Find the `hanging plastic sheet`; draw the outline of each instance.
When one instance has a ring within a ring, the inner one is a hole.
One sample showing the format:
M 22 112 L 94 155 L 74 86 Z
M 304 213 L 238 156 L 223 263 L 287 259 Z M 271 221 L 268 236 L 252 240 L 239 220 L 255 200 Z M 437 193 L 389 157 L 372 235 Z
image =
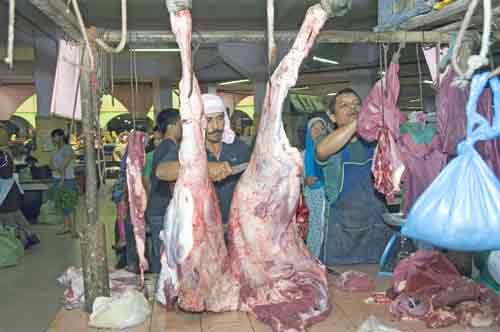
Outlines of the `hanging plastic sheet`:
M 80 77 L 80 69 L 81 55 L 80 48 L 76 45 L 64 40 L 60 40 L 57 64 L 55 76 L 50 113 L 64 118 L 81 120 L 81 107 L 79 81 Z
M 474 145 L 479 141 L 487 140 L 500 136 L 500 80 L 496 77 L 488 81 L 488 72 L 474 76 L 472 83 L 469 100 L 466 108 L 467 122 L 467 138 L 458 146 L 458 157 L 451 161 L 425 192 L 420 197 L 413 207 L 408 217 L 408 221 L 402 229 L 402 234 L 408 237 L 429 242 L 439 247 L 462 251 L 473 251 L 496 250 L 500 249 L 500 181 L 475 149 Z M 477 112 L 478 101 L 488 84 L 493 92 L 495 114 L 491 126 L 486 118 Z

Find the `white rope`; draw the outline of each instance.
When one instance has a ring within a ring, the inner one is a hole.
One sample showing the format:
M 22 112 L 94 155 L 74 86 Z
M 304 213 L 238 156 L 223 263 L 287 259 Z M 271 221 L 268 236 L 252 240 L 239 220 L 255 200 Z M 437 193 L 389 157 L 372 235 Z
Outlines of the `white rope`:
M 80 30 L 81 33 L 84 39 L 86 48 L 89 54 L 90 64 L 90 69 L 92 72 L 95 68 L 95 62 L 93 53 L 90 44 L 86 31 L 86 30 L 81 14 L 77 0 L 71 0 L 78 22 Z
M 111 86 L 111 94 L 112 100 L 111 98 L 112 106 L 115 107 L 114 88 L 114 56 L 112 53 L 110 56 L 110 62 L 111 70 L 110 68 Z
M 134 79 L 134 72 L 133 57 L 134 52 L 130 52 L 129 55 L 129 73 L 130 83 L 131 103 L 131 108 L 130 112 L 132 116 L 133 123 L 133 127 L 134 129 L 136 125 L 135 122 L 135 113 L 136 109 L 135 100 L 135 91 L 134 84 L 135 86 Z
M 460 29 L 457 39 L 457 46 L 453 49 L 452 64 L 453 68 L 458 76 L 455 81 L 454 85 L 464 88 L 467 86 L 475 71 L 480 68 L 487 65 L 489 61 L 488 54 L 490 43 L 490 39 L 492 19 L 492 15 L 491 0 L 483 0 L 483 8 L 484 12 L 483 17 L 483 28 L 480 53 L 477 55 L 471 55 L 468 60 L 468 68 L 466 72 L 463 72 L 459 66 L 458 62 L 459 50 L 460 52 L 462 42 L 475 10 L 478 4 L 479 0 L 472 0 L 469 6 Z
M 420 105 L 421 111 L 424 111 L 423 96 L 423 91 L 422 74 L 422 70 L 420 60 L 419 44 L 416 44 L 416 56 L 418 75 L 419 89 Z
M 14 43 L 14 37 L 15 15 L 15 0 L 9 0 L 9 15 L 8 36 L 8 47 L 7 56 L 4 60 L 6 64 L 8 64 L 10 69 L 14 68 L 13 67 L 13 63 Z
M 138 79 L 137 68 L 136 51 L 135 53 L 134 51 L 133 56 L 134 77 L 135 89 L 134 94 L 135 92 L 134 99 L 135 104 L 134 107 L 135 107 L 133 117 L 133 122 L 134 130 L 136 130 L 136 117 L 137 107 L 138 93 L 139 95 L 138 86 Z
M 274 0 L 267 0 L 267 29 L 268 51 L 268 70 L 270 75 L 276 60 L 276 45 L 274 35 L 274 15 L 275 11 L 274 4 Z
M 112 53 L 117 53 L 121 52 L 124 48 L 127 40 L 127 0 L 121 0 L 121 11 L 122 21 L 121 38 L 119 43 L 116 48 L 111 47 L 105 43 L 102 39 L 97 38 L 96 41 L 97 45 L 99 46 L 107 52 Z

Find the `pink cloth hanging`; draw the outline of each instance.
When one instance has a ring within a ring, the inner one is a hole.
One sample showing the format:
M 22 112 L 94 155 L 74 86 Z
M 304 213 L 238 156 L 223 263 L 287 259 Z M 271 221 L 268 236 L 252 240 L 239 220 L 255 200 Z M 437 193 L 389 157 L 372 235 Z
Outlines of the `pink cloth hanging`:
M 468 99 L 469 93 L 468 89 L 463 90 L 452 85 L 452 83 L 456 75 L 451 69 L 441 83 L 438 95 L 437 126 L 437 130 L 443 152 L 450 156 L 455 156 L 457 145 L 465 138 L 466 132 L 466 118 L 465 109 Z M 477 150 L 500 179 L 500 139 L 496 139 L 477 143 Z M 478 112 L 491 122 L 493 117 L 492 110 L 492 98 L 491 89 L 487 88 L 480 98 L 478 108 Z
M 75 111 L 74 118 L 81 121 L 81 107 L 80 90 L 78 82 L 80 78 L 80 72 L 81 54 L 79 46 L 75 45 L 71 42 L 60 39 L 56 71 L 54 81 L 52 98 L 51 103 L 50 114 L 69 119 L 73 119 L 73 111 Z
M 440 138 L 436 135 L 430 144 L 415 144 L 410 134 L 404 134 L 400 137 L 399 148 L 406 168 L 401 181 L 405 184 L 405 192 L 402 210 L 406 215 L 418 198 L 427 188 L 433 181 L 445 166 L 447 162 L 447 155 L 441 152 Z

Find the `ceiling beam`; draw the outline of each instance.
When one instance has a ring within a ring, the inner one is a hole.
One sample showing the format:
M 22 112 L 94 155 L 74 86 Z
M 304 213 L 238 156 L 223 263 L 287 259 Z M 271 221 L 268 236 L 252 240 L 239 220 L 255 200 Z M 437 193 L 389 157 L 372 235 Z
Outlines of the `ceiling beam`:
M 67 10 L 66 4 L 61 0 L 29 0 L 31 4 L 37 8 L 53 21 L 56 25 L 60 27 L 65 34 L 72 39 L 76 41 L 81 40 L 81 34 L 78 25 L 77 20 L 73 13 Z
M 433 31 L 447 32 L 458 31 L 462 24 L 462 20 L 455 22 L 438 28 Z M 469 29 L 473 27 L 480 26 L 483 24 L 483 13 L 481 12 L 471 18 L 471 21 L 469 25 Z M 494 22 L 497 19 L 500 14 L 500 6 L 492 9 L 492 14 Z
M 448 33 L 429 31 L 398 31 L 388 32 L 354 31 L 328 30 L 320 33 L 317 39 L 317 43 L 398 43 L 402 42 L 411 43 L 436 43 L 440 42 L 446 44 L 450 39 L 450 34 Z M 253 43 L 263 43 L 266 39 L 266 35 L 264 30 L 235 30 L 231 31 L 201 31 L 200 34 L 193 34 L 193 41 L 211 44 L 238 42 Z M 171 43 L 175 43 L 175 37 L 171 31 L 134 30 L 128 32 L 128 43 L 134 45 L 154 45 Z M 117 30 L 106 30 L 98 29 L 99 35 L 102 35 L 104 40 L 109 43 L 118 43 L 120 40 L 121 32 Z M 275 31 L 275 38 L 280 41 L 294 40 L 298 31 Z M 30 0 L 33 1 L 42 1 L 40 0 Z
M 405 30 L 428 29 L 463 20 L 464 15 L 469 7 L 470 0 L 459 0 L 438 11 L 432 11 L 427 14 L 416 16 L 411 18 L 398 28 Z M 500 5 L 500 0 L 492 0 L 492 6 L 495 7 Z M 482 5 L 477 7 L 482 11 Z

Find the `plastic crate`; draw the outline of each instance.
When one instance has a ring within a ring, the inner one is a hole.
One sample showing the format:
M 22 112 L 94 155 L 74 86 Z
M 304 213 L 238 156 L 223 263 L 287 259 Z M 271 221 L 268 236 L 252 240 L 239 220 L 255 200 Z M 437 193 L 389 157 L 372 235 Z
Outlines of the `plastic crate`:
M 399 25 L 405 22 L 410 18 L 430 12 L 436 1 L 434 0 L 378 0 L 378 26 L 374 28 L 374 31 L 379 32 L 387 30 L 397 29 Z

